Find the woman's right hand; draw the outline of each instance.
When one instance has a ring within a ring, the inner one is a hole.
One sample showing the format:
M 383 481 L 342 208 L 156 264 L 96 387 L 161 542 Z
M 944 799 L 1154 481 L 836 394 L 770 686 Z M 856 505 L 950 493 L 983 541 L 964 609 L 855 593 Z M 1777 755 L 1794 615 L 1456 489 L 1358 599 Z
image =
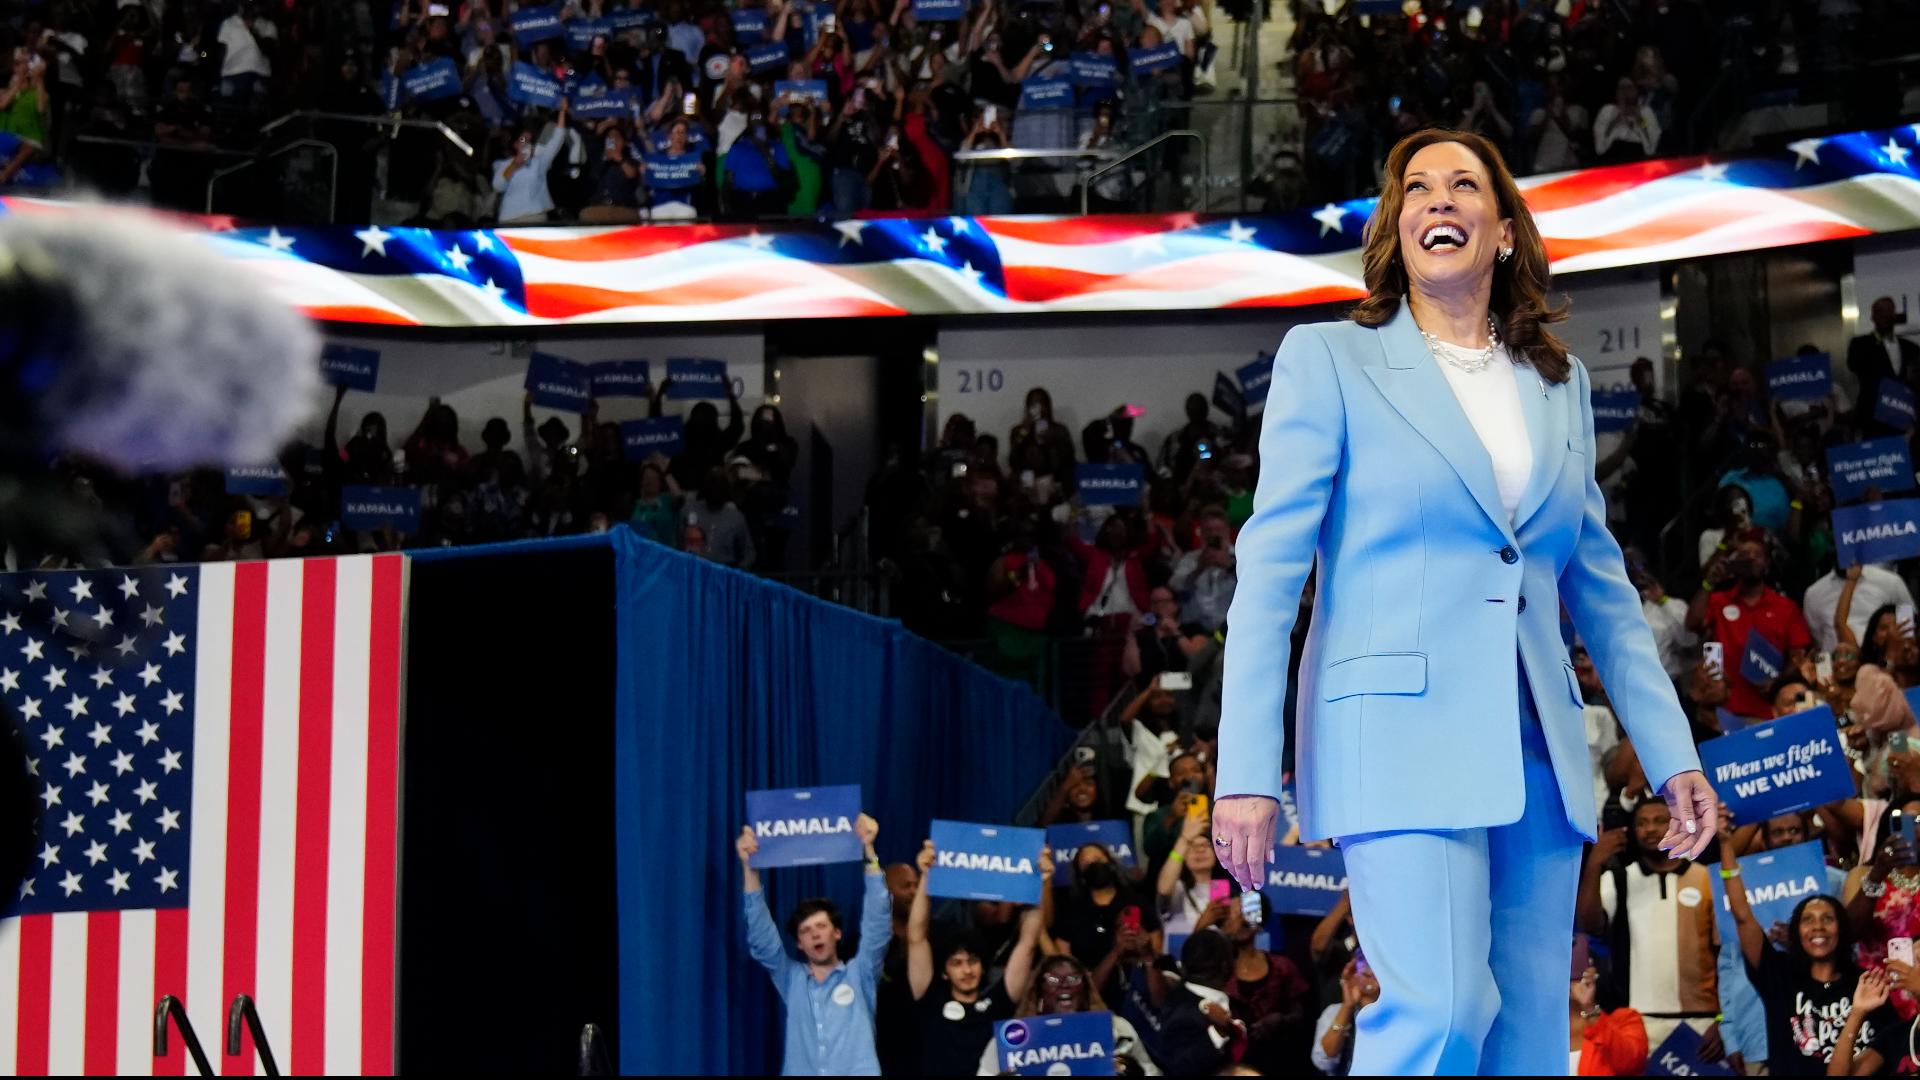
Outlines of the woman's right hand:
M 1280 806 L 1274 797 L 1260 795 L 1229 795 L 1215 800 L 1211 822 L 1216 854 L 1220 863 L 1244 889 L 1255 890 L 1264 884 L 1266 866 L 1273 847 Z

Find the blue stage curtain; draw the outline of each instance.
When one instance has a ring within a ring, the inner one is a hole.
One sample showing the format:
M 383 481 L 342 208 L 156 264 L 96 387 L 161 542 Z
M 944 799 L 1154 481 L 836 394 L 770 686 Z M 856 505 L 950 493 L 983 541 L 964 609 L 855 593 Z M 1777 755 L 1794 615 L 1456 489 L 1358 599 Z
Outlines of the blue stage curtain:
M 747 954 L 741 910 L 741 873 L 733 850 L 749 789 L 856 783 L 864 786 L 866 808 L 881 823 L 880 854 L 886 862 L 910 860 L 935 818 L 1005 823 L 1069 744 L 1071 733 L 1027 687 L 991 675 L 899 627 L 659 546 L 621 529 L 610 538 L 616 552 L 617 657 L 615 756 L 621 987 L 619 1059 L 625 1074 L 726 1074 L 774 1072 L 780 1064 L 779 1004 L 764 971 Z M 847 913 L 848 950 L 855 945 L 861 869 L 847 865 L 763 874 L 776 922 L 804 896 L 828 895 Z

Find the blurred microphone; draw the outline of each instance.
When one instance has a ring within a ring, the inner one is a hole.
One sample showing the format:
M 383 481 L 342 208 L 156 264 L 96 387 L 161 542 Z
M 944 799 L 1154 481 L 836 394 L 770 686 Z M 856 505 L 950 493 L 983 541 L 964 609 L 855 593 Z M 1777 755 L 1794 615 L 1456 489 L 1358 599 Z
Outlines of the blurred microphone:
M 239 265 L 220 259 L 202 237 L 132 211 L 89 207 L 0 216 L 0 535 L 92 563 L 124 560 L 135 548 L 94 506 L 45 475 L 52 457 L 69 452 L 132 473 L 271 462 L 314 405 L 320 340 L 310 320 L 270 294 Z
M 53 552 L 88 565 L 127 561 L 139 545 L 124 522 L 47 467 L 60 454 L 74 454 L 133 473 L 270 462 L 312 408 L 318 384 L 319 337 L 309 320 L 269 294 L 239 266 L 219 259 L 203 238 L 131 211 L 92 206 L 0 215 L 0 549 Z M 22 740 L 11 716 L 0 716 L 0 908 L 10 902 L 30 861 L 38 806 Z

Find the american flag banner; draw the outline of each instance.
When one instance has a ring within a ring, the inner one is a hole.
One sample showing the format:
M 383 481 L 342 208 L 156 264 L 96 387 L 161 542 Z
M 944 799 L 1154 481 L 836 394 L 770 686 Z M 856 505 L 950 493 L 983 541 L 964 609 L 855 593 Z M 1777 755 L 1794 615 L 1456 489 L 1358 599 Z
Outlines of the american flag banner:
M 271 1050 L 289 1073 L 390 1074 L 394 1067 L 400 677 L 406 565 L 401 555 L 0 575 L 0 697 L 24 739 L 40 796 L 38 855 L 0 932 L 0 1072 L 182 1075 L 187 1057 L 176 1033 L 164 1059 L 152 1054 L 155 1004 L 164 994 L 180 997 L 211 1057 L 221 1054 L 228 1005 L 238 993 L 254 997 Z M 217 1066 L 227 1075 L 256 1071 L 251 1040 Z
M 219 218 L 198 219 L 210 242 L 267 280 L 284 299 L 320 319 L 348 323 L 474 327 L 862 316 L 1274 308 L 1356 299 L 1363 295 L 1360 248 L 1373 199 L 1359 199 L 1283 214 L 1232 217 L 1186 214 L 1019 217 L 878 218 L 757 225 L 660 225 L 447 231 L 379 226 L 252 228 Z M 1920 228 L 1920 125 L 1799 140 L 1782 149 L 1741 156 L 1672 158 L 1529 178 L 1521 182 L 1557 273 L 1616 267 Z M 0 205 L 15 212 L 65 212 L 59 203 L 8 197 Z

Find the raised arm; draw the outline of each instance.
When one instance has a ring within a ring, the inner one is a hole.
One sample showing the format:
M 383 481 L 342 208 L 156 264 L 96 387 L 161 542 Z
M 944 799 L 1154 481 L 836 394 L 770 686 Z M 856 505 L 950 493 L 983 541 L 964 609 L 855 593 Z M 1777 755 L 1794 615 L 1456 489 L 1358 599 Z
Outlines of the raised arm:
M 1727 902 L 1736 924 L 1742 956 L 1749 969 L 1758 969 L 1768 945 L 1765 929 L 1758 924 L 1740 878 L 1740 864 L 1732 844 L 1722 844 L 1721 849 L 1721 872 Z
M 1837 602 L 1834 617 L 1834 627 L 1837 637 L 1837 643 L 1858 647 L 1859 643 L 1849 624 L 1849 616 L 1857 585 L 1862 572 L 1860 564 L 1856 564 L 1846 569 L 1845 582 Z
M 1049 849 L 1043 848 L 1039 863 L 1039 872 L 1042 883 L 1042 903 L 1027 908 L 1022 912 L 1018 938 L 1003 970 L 1003 986 L 1008 999 L 1016 1004 L 1024 1000 L 1030 987 L 1035 969 L 1034 954 L 1048 921 L 1054 866 Z
M 891 938 L 891 896 L 886 888 L 884 874 L 874 846 L 879 827 L 874 819 L 863 813 L 857 818 L 855 829 L 862 842 L 865 865 L 861 923 L 861 939 L 854 963 L 865 967 L 877 977 Z
M 920 876 L 909 910 L 906 928 L 908 985 L 913 999 L 917 1001 L 924 997 L 934 978 L 934 957 L 929 937 L 931 903 L 927 891 L 929 872 L 934 860 L 935 850 L 931 839 L 924 841 L 916 861 Z
M 1828 1063 L 1827 1076 L 1878 1075 L 1884 1062 L 1879 1051 L 1869 1047 L 1856 1051 L 1855 1047 L 1863 1025 L 1872 1012 L 1884 1005 L 1889 997 L 1891 988 L 1886 970 L 1868 970 L 1861 973 L 1849 1006 L 1849 1011 Z
M 1226 644 L 1215 812 L 1217 834 L 1230 840 L 1221 861 L 1245 888 L 1262 879 L 1274 838 L 1281 781 L 1287 673 L 1270 659 L 1288 654 L 1302 589 L 1314 564 L 1316 540 L 1327 509 L 1346 438 L 1344 405 L 1331 350 L 1318 329 L 1308 325 L 1290 329 L 1276 355 L 1260 443 L 1261 460 L 1287 463 L 1287 467 L 1262 470 L 1252 512 L 1237 541 L 1238 580 L 1228 619 L 1234 629 Z
M 750 826 L 744 827 L 736 843 L 736 852 L 742 866 L 744 907 L 747 924 L 749 951 L 754 960 L 776 974 L 784 967 L 788 960 L 781 937 L 768 909 L 758 872 L 749 865 L 749 860 L 758 850 L 757 839 Z

